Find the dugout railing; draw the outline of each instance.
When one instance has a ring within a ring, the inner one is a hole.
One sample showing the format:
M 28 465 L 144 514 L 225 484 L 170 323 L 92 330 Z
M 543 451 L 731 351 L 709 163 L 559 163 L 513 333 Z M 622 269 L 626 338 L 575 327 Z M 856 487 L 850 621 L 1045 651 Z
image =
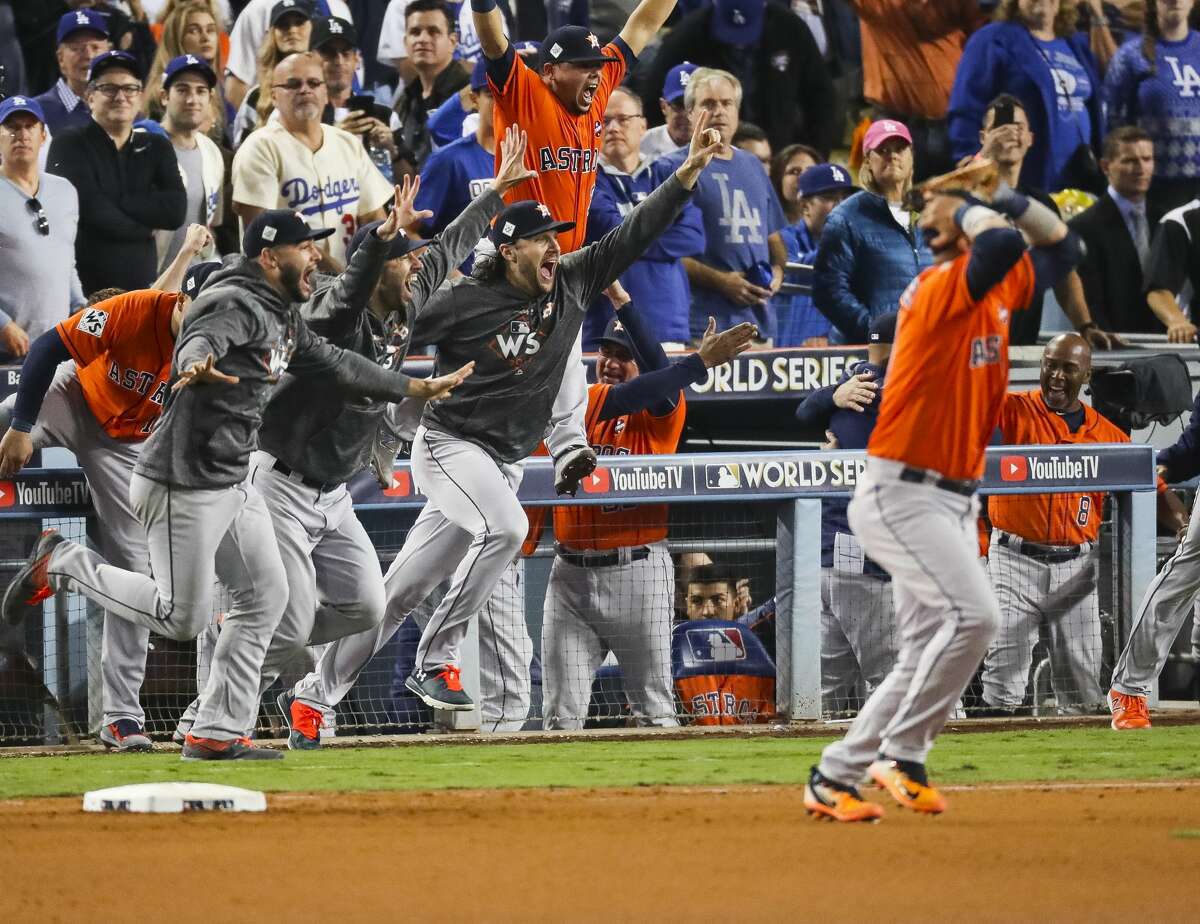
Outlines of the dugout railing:
M 752 609 L 774 599 L 775 709 L 747 718 L 772 721 L 808 721 L 829 717 L 831 707 L 821 699 L 821 501 L 851 494 L 863 470 L 862 452 L 775 452 L 644 457 L 608 456 L 571 503 L 636 507 L 666 503 L 670 512 L 669 548 L 676 561 L 688 553 L 704 555 L 746 577 Z M 1111 504 L 1102 539 L 1100 603 L 1112 632 L 1106 643 L 1106 668 L 1128 632 L 1130 615 L 1154 573 L 1156 540 L 1153 449 L 1137 445 L 1077 447 L 1000 447 L 989 450 L 983 491 L 991 495 L 1091 491 L 1110 492 Z M 102 615 L 80 597 L 60 594 L 43 604 L 43 619 L 0 634 L 0 745 L 60 743 L 93 734 L 100 722 L 99 665 Z M 87 482 L 74 470 L 30 470 L 0 485 L 0 579 L 7 581 L 42 528 L 53 525 L 75 538 L 84 537 L 92 520 Z M 401 657 L 416 643 L 410 626 L 407 637 L 381 651 L 337 712 L 338 733 L 415 731 L 437 718 L 403 703 Z M 158 736 L 170 735 L 176 714 L 195 693 L 198 661 L 203 679 L 203 647 L 153 638 L 144 693 L 148 728 Z M 352 485 L 356 506 L 386 567 L 423 502 L 405 462 L 398 462 L 388 490 L 364 476 Z M 525 561 L 521 589 L 532 651 L 538 651 L 547 572 L 555 554 L 551 536 L 545 531 L 535 552 Z M 519 496 L 528 510 L 564 503 L 553 495 L 550 463 L 540 459 L 528 463 Z M 624 724 L 631 718 L 621 703 L 619 670 L 615 699 L 599 680 L 593 690 L 589 725 Z M 479 698 L 478 637 L 473 629 L 464 650 L 464 685 Z M 271 695 L 264 698 L 261 734 L 280 730 Z M 682 723 L 696 721 L 695 711 L 677 697 Z M 459 714 L 456 727 L 477 726 L 479 715 Z M 528 727 L 537 727 L 537 691 Z M 736 660 L 739 641 L 724 653 Z M 676 619 L 687 614 L 676 597 Z

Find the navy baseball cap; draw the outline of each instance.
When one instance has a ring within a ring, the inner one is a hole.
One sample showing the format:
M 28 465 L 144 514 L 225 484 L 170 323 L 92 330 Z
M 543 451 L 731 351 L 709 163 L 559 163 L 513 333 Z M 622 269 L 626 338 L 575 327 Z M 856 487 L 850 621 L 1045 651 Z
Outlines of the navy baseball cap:
M 310 49 L 315 50 L 332 41 L 339 40 L 344 41 L 350 48 L 359 49 L 359 37 L 357 31 L 352 23 L 342 18 L 330 16 L 314 18 L 310 40 Z
M 251 258 L 257 257 L 263 249 L 276 246 L 302 243 L 306 241 L 323 239 L 332 235 L 336 229 L 328 228 L 312 229 L 298 212 L 285 209 L 275 209 L 265 211 L 256 217 L 245 230 L 242 243 L 244 255 Z
M 615 315 L 609 322 L 602 337 L 598 338 L 599 343 L 608 342 L 625 348 L 630 354 L 634 355 L 633 345 L 624 325 L 620 322 L 619 315 Z
M 697 65 L 684 61 L 669 70 L 664 81 L 662 97 L 670 103 L 676 102 L 684 97 L 691 74 L 698 69 Z
M 134 75 L 138 80 L 142 80 L 143 76 L 137 60 L 129 53 L 118 50 L 109 50 L 94 58 L 89 66 L 88 77 L 90 83 L 102 74 L 110 70 L 118 69 L 127 71 Z
M 311 4 L 305 0 L 281 0 L 271 8 L 269 16 L 269 25 L 273 26 L 284 16 L 288 14 L 297 14 L 310 21 L 313 17 L 313 9 Z
M 106 15 L 89 8 L 85 8 L 63 14 L 59 20 L 56 33 L 56 44 L 60 44 L 67 38 L 78 31 L 89 31 L 100 35 L 105 38 L 109 38 L 109 32 Z
M 525 200 L 510 205 L 504 209 L 496 219 L 490 233 L 491 240 L 496 245 L 513 243 L 518 240 L 532 237 L 547 231 L 560 232 L 573 229 L 576 223 L 572 221 L 555 221 L 548 207 L 541 203 L 531 200 Z
M 44 125 L 45 121 L 44 112 L 35 98 L 17 95 L 8 97 L 0 103 L 0 124 L 4 123 L 13 113 L 24 112 L 31 114 Z
M 162 86 L 167 90 L 178 75 L 188 71 L 193 71 L 200 74 L 208 84 L 210 88 L 215 88 L 217 81 L 216 75 L 211 66 L 201 58 L 190 54 L 184 54 L 170 60 L 165 67 L 163 73 Z
M 195 298 L 199 293 L 210 276 L 216 271 L 222 267 L 222 262 L 213 260 L 202 262 L 192 265 L 187 271 L 181 288 L 181 292 L 191 298 Z
M 847 169 L 835 164 L 824 163 L 809 167 L 802 174 L 799 180 L 799 196 L 806 197 L 841 190 L 857 190 Z
M 575 25 L 567 25 L 554 30 L 546 37 L 541 46 L 541 64 L 558 64 L 563 63 L 586 64 L 601 64 L 619 61 L 617 57 L 605 54 L 597 36 L 587 28 Z
M 747 46 L 757 44 L 762 37 L 765 17 L 766 0 L 714 0 L 711 27 L 712 34 L 720 42 L 735 46 Z
M 898 312 L 891 312 L 871 318 L 869 326 L 868 339 L 869 343 L 892 344 L 894 340 L 898 318 Z
M 402 257 L 431 243 L 427 240 L 410 238 L 401 232 L 392 240 L 386 259 L 392 259 Z M 383 220 L 376 220 L 360 227 L 351 240 L 346 250 L 346 260 L 348 264 L 367 235 L 383 224 Z

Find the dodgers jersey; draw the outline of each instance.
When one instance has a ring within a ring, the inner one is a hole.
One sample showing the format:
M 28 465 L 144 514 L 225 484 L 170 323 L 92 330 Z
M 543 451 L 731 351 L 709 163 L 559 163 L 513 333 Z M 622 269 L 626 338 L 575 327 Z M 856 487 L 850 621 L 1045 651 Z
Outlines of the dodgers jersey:
M 478 142 L 474 134 L 464 137 L 433 152 L 426 161 L 420 173 L 421 186 L 413 207 L 418 211 L 427 209 L 433 212 L 433 217 L 424 223 L 422 230 L 424 236 L 429 237 L 440 233 L 477 197 L 487 190 L 494 175 L 494 158 Z M 469 255 L 460 267 L 464 273 L 469 273 L 473 262 L 473 255 Z
M 333 228 L 338 232 L 327 239 L 330 255 L 340 262 L 345 263 L 346 248 L 358 227 L 360 217 L 383 207 L 393 197 L 393 188 L 370 159 L 359 137 L 332 126 L 322 125 L 323 143 L 315 153 L 277 122 L 269 123 L 251 134 L 235 154 L 232 168 L 234 201 L 265 209 L 286 208 L 301 213 L 312 228 Z

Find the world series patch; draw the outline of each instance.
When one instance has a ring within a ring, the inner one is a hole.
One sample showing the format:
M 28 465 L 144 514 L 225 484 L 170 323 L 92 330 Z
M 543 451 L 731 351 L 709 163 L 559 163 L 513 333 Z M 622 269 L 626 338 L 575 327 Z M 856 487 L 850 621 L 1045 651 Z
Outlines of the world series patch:
M 77 325 L 77 329 L 97 338 L 101 337 L 109 317 L 108 312 L 95 308 L 89 308 Z

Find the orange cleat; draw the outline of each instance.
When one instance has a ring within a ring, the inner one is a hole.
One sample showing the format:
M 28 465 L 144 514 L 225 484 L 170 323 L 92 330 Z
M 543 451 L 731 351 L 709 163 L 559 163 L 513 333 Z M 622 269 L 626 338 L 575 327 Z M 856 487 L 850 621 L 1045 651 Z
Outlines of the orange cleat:
M 869 775 L 880 787 L 888 792 L 900 805 L 916 812 L 934 815 L 942 813 L 946 807 L 946 801 L 936 789 L 928 783 L 923 765 L 905 761 L 882 758 L 872 763 L 868 770 Z
M 839 783 L 826 777 L 813 767 L 805 789 L 803 802 L 808 814 L 819 820 L 842 822 L 860 822 L 875 823 L 885 814 L 881 807 L 862 798 L 856 787 Z
M 320 730 L 323 718 L 320 711 L 296 699 L 291 690 L 286 690 L 277 696 L 277 703 L 289 727 L 288 748 L 292 750 L 314 750 L 320 748 Z
M 1112 730 L 1126 730 L 1150 728 L 1151 722 L 1145 697 L 1125 694 L 1113 689 L 1108 693 L 1108 704 L 1113 717 L 1111 723 Z

